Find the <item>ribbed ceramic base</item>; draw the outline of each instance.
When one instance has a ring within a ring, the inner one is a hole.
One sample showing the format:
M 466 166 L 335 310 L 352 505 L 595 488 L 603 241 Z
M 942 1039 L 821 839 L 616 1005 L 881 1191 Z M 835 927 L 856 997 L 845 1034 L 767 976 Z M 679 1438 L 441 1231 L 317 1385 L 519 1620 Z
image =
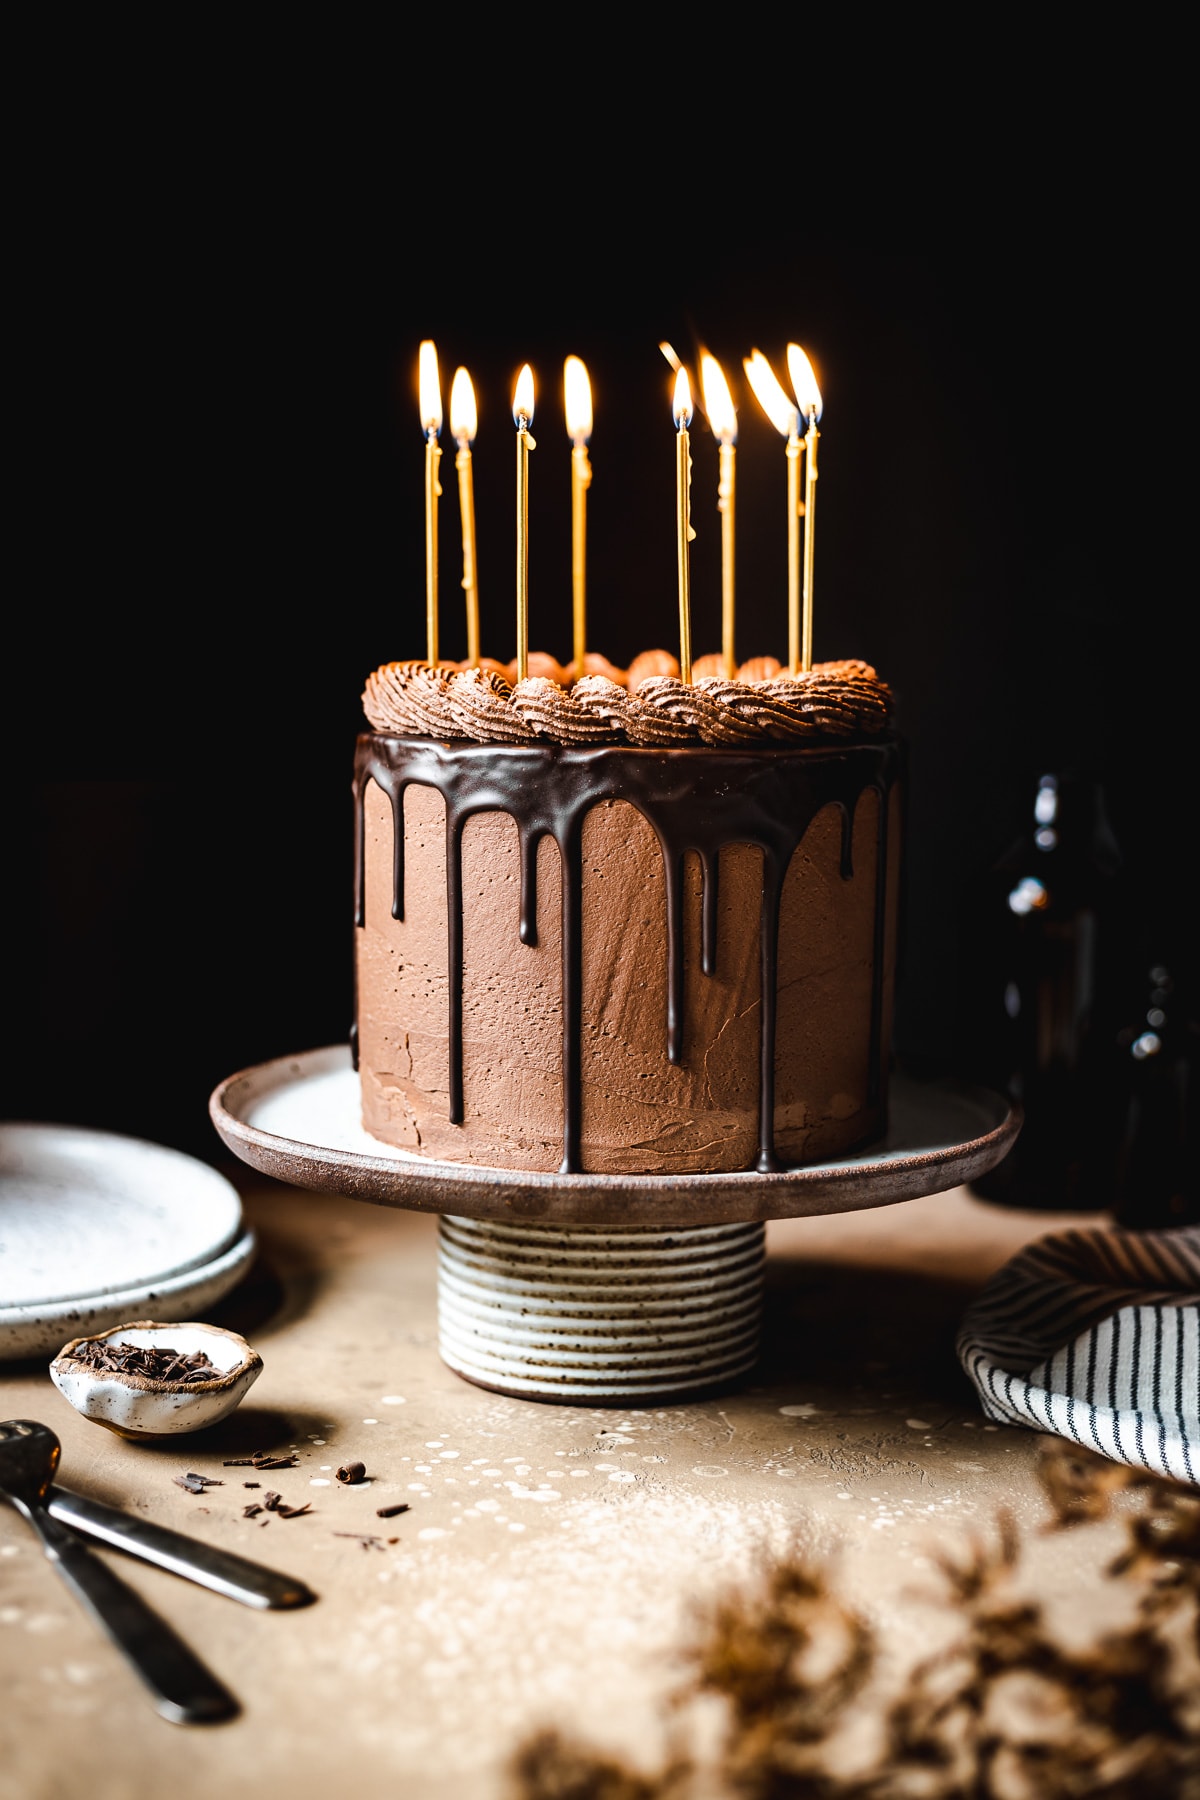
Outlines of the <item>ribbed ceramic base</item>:
M 438 1278 L 440 1354 L 450 1368 L 480 1386 L 533 1399 L 599 1403 L 658 1399 L 716 1388 L 745 1375 L 757 1360 L 761 1319 L 765 1228 L 760 1222 L 665 1230 L 513 1224 L 445 1215 L 440 1218 Z

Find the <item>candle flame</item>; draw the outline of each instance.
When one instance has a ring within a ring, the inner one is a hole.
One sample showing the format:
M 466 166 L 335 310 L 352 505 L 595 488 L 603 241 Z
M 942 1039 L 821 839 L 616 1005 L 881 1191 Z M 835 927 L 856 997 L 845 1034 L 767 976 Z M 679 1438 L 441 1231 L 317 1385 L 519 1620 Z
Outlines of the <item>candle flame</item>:
M 685 428 L 689 426 L 693 415 L 693 405 L 690 384 L 686 368 L 681 366 L 677 372 L 673 400 L 673 414 L 677 428 Z
M 744 359 L 744 368 L 751 387 L 764 411 L 777 430 L 786 437 L 795 434 L 798 426 L 796 403 L 789 398 L 774 374 L 766 358 L 757 348 L 749 358 Z
M 701 351 L 700 370 L 704 409 L 713 432 L 722 442 L 732 444 L 736 439 L 736 411 L 725 375 L 718 362 L 706 351 Z
M 682 364 L 672 345 L 666 341 L 661 341 L 659 345 L 660 350 L 674 371 L 678 373 Z
M 461 366 L 455 371 L 450 394 L 450 418 L 452 435 L 459 444 L 472 442 L 476 435 L 478 422 L 475 392 L 467 370 Z
M 422 427 L 426 434 L 440 434 L 443 417 L 436 347 L 431 340 L 422 340 L 419 350 L 419 402 Z
M 593 413 L 591 388 L 587 369 L 579 357 L 572 355 L 565 358 L 564 369 L 565 410 L 568 433 L 576 445 L 586 443 L 593 430 Z
M 814 416 L 820 420 L 823 404 L 820 389 L 810 360 L 804 350 L 797 343 L 789 343 L 787 347 L 787 360 L 789 375 L 798 405 L 806 418 Z
M 513 403 L 513 418 L 519 428 L 523 425 L 527 427 L 532 421 L 534 409 L 534 388 L 533 375 L 530 365 L 524 364 L 520 370 L 515 387 Z

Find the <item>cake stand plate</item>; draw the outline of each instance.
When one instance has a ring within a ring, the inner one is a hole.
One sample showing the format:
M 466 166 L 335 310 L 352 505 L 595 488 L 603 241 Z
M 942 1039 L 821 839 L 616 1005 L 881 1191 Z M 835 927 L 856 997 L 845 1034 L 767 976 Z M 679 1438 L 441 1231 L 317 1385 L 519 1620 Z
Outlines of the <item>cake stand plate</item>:
M 347 1044 L 265 1062 L 228 1077 L 210 1096 L 210 1117 L 227 1149 L 255 1169 L 292 1185 L 440 1215 L 439 1292 L 440 1353 L 451 1368 L 478 1385 L 538 1400 L 624 1405 L 689 1397 L 727 1387 L 743 1378 L 758 1359 L 765 1221 L 878 1207 L 953 1188 L 978 1177 L 1001 1161 L 1022 1127 L 1020 1109 L 989 1089 L 891 1077 L 887 1135 L 856 1155 L 785 1171 L 670 1175 L 621 1175 L 537 1173 L 435 1161 L 384 1146 L 361 1126 L 358 1080 Z

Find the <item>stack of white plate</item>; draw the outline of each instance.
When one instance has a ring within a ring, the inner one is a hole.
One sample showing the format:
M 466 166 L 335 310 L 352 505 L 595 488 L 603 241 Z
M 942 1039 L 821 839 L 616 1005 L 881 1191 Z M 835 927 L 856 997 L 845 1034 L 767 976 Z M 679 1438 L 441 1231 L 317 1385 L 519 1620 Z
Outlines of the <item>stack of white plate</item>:
M 227 1179 L 199 1160 L 150 1142 L 77 1127 L 32 1123 L 0 1123 L 0 1360 L 52 1356 L 70 1339 L 141 1319 L 168 1321 L 195 1319 L 230 1290 L 247 1270 L 255 1250 L 254 1231 L 245 1224 L 239 1193 Z

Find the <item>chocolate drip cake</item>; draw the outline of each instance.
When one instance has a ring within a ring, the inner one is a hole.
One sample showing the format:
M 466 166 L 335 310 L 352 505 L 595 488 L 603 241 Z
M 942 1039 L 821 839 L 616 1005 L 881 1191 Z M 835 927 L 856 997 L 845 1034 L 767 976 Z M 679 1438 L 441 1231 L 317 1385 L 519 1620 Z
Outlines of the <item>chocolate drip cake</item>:
M 385 1143 L 432 1158 L 522 1170 L 640 1174 L 789 1168 L 846 1154 L 885 1133 L 900 871 L 903 757 L 887 685 L 863 662 L 824 663 L 793 677 L 760 662 L 728 680 L 697 665 L 686 685 L 658 651 L 630 668 L 573 676 L 554 665 L 519 682 L 501 665 L 385 664 L 368 678 L 356 755 L 355 1048 L 366 1130 Z

